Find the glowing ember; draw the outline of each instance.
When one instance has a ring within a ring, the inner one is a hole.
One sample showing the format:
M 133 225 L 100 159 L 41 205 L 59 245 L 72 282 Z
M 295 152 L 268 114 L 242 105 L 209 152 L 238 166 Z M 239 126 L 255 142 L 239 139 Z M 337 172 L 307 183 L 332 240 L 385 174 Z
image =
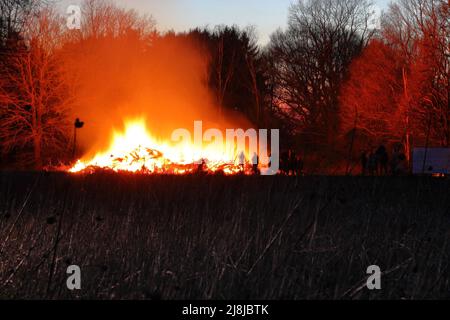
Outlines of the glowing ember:
M 141 120 L 126 123 L 124 133 L 114 132 L 111 144 L 108 150 L 97 154 L 90 160 L 79 160 L 69 171 L 73 173 L 82 172 L 93 172 L 99 169 L 106 169 L 118 172 L 133 172 L 149 174 L 187 174 L 201 171 L 209 173 L 222 172 L 227 175 L 247 172 L 246 166 L 240 166 L 238 162 L 236 152 L 230 152 L 226 153 L 223 148 L 218 148 L 217 145 L 212 144 L 204 146 L 200 149 L 196 147 L 193 143 L 182 143 L 176 144 L 158 141 L 146 129 L 145 121 Z

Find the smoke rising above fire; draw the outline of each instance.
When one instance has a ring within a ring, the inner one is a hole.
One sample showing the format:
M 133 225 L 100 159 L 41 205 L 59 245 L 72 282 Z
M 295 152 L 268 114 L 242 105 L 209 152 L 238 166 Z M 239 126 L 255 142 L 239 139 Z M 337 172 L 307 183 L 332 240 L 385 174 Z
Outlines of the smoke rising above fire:
M 91 157 L 99 151 L 108 147 L 113 131 L 124 130 L 124 124 L 133 119 L 143 119 L 153 136 L 168 141 L 172 131 L 178 128 L 191 128 L 194 120 L 202 120 L 205 126 L 222 129 L 229 128 L 248 128 L 249 124 L 242 116 L 235 114 L 220 114 L 214 94 L 208 87 L 209 55 L 195 40 L 186 36 L 156 36 L 144 39 L 133 33 L 117 38 L 87 39 L 77 45 L 71 61 L 72 69 L 77 78 L 76 105 L 73 116 L 85 120 L 86 126 L 79 134 L 79 152 L 85 157 Z

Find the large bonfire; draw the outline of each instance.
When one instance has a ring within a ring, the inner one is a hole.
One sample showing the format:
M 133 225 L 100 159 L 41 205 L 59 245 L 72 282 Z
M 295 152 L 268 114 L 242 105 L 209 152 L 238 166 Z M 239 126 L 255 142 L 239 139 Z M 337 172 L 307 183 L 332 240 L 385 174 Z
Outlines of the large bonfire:
M 164 141 L 154 138 L 147 128 L 144 120 L 140 119 L 126 122 L 124 132 L 114 131 L 109 148 L 96 154 L 92 158 L 80 159 L 69 171 L 73 173 L 83 172 L 89 173 L 101 170 L 111 170 L 117 172 L 130 172 L 148 174 L 172 174 L 179 175 L 199 172 L 210 173 L 222 173 L 228 175 L 248 172 L 248 168 L 238 160 L 238 154 L 235 149 L 228 152 L 214 144 L 198 147 L 191 143 L 175 143 Z

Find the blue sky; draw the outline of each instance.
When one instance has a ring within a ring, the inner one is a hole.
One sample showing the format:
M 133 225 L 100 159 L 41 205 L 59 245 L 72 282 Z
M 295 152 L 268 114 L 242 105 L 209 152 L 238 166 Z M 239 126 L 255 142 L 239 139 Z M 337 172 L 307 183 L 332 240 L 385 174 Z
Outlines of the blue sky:
M 158 29 L 162 31 L 170 30 L 183 31 L 199 26 L 212 26 L 220 24 L 225 24 L 229 25 L 236 24 L 242 27 L 252 25 L 256 27 L 258 34 L 260 43 L 264 44 L 268 42 L 271 33 L 280 28 L 284 28 L 286 24 L 289 6 L 296 0 L 116 0 L 117 3 L 124 6 L 137 9 L 139 12 L 151 14 L 155 19 L 158 25 Z M 381 9 L 385 8 L 390 0 L 374 0 L 374 3 Z M 77 4 L 82 0 L 61 0 L 62 7 L 72 4 Z

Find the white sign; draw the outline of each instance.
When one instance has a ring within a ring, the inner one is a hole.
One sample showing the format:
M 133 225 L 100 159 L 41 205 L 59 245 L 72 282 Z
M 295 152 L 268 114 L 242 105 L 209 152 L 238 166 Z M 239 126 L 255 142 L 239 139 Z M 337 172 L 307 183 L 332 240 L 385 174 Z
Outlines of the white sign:
M 413 174 L 450 174 L 450 148 L 415 148 L 413 151 Z

